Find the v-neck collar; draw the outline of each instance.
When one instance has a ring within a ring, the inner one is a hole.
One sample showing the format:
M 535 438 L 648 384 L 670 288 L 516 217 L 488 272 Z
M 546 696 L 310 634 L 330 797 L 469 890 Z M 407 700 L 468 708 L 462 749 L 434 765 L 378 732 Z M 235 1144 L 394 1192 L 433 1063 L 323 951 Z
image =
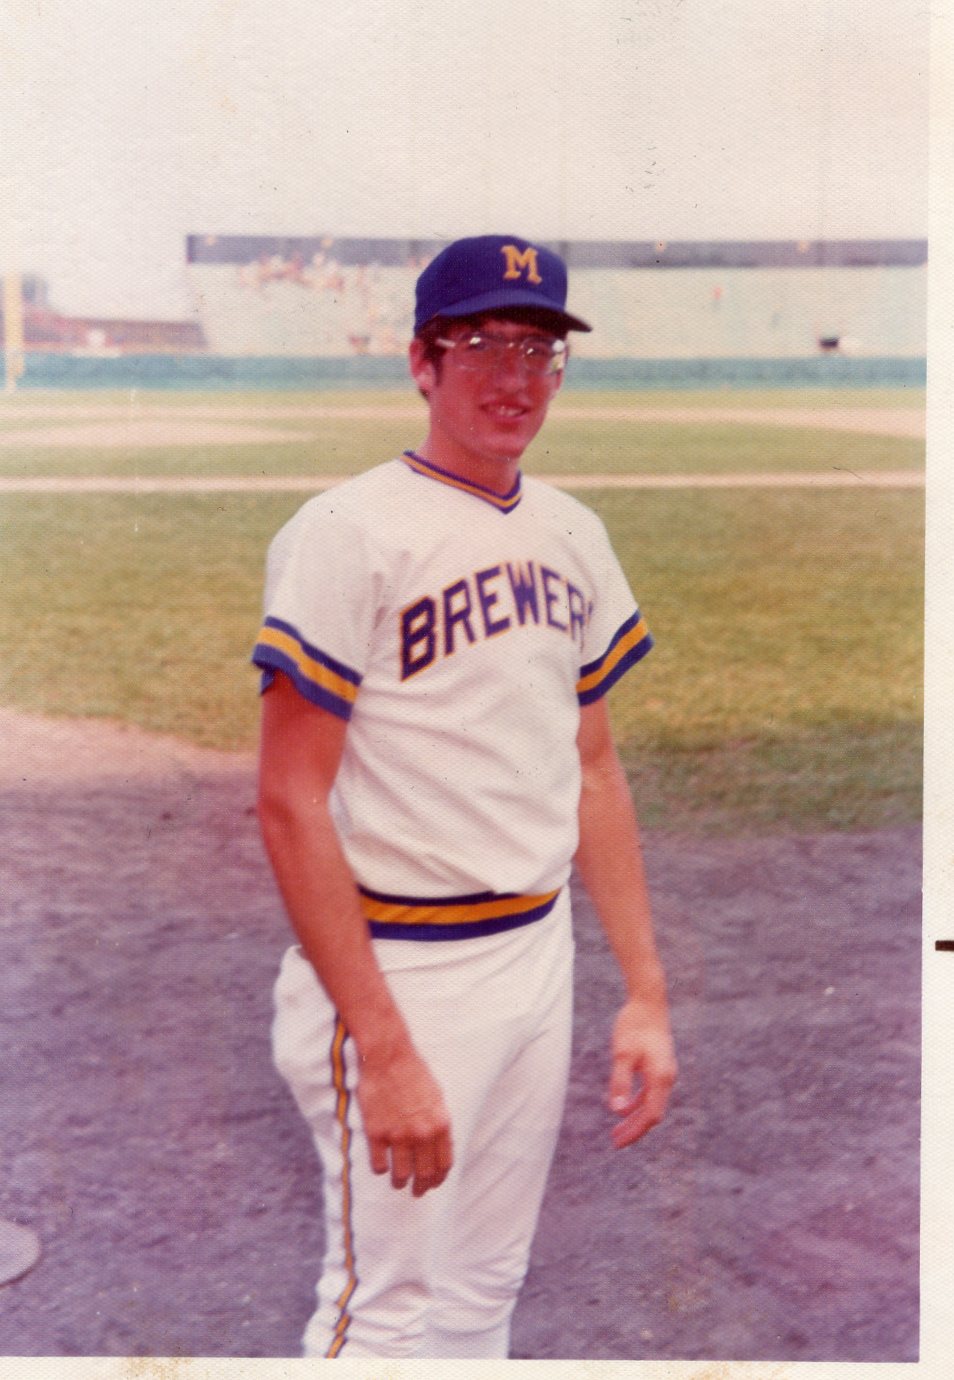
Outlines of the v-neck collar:
M 405 450 L 403 456 L 409 467 L 416 473 L 467 493 L 489 504 L 504 513 L 512 512 L 520 501 L 522 495 L 521 474 L 518 470 L 513 487 L 506 495 L 499 495 L 492 490 L 447 471 L 418 455 L 412 450 Z

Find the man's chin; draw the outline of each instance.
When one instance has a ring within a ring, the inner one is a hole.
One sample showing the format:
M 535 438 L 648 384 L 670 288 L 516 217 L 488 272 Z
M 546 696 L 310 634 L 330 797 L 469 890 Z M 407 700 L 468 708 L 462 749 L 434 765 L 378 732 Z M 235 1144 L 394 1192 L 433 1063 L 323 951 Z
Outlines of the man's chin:
M 519 462 L 535 435 L 538 429 L 514 428 L 509 430 L 500 429 L 495 436 L 486 438 L 486 453 L 488 458 L 498 460 L 502 463 Z

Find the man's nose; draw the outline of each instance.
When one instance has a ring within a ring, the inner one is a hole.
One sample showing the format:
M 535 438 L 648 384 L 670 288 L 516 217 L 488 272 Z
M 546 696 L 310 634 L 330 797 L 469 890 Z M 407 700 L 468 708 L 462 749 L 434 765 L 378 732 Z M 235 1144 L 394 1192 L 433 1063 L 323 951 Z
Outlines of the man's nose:
M 517 343 L 513 342 L 502 348 L 497 357 L 495 373 L 499 376 L 517 377 L 522 383 L 531 372 L 527 361 Z

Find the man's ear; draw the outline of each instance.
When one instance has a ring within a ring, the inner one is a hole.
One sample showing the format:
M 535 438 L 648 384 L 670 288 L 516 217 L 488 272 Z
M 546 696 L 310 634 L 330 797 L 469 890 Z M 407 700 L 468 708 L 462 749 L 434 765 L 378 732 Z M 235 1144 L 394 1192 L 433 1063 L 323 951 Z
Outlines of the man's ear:
M 419 389 L 426 397 L 437 381 L 436 370 L 432 361 L 427 358 L 424 343 L 416 337 L 411 340 L 409 348 L 409 364 L 411 374 Z

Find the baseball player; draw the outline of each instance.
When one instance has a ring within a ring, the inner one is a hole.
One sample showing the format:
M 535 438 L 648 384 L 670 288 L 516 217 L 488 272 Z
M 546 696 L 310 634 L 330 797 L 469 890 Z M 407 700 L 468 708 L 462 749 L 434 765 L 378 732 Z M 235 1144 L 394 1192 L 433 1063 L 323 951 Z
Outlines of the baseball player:
M 266 846 L 299 943 L 286 953 L 275 988 L 274 1057 L 310 1127 L 324 1170 L 326 1253 L 303 1353 L 312 1356 L 506 1358 L 511 1314 L 523 1278 L 563 1108 L 570 1048 L 572 945 L 568 876 L 575 860 L 622 971 L 629 994 L 613 1026 L 608 1091 L 616 1146 L 632 1143 L 662 1117 L 675 1073 L 664 979 L 654 943 L 631 798 L 609 734 L 605 692 L 651 648 L 650 636 L 598 518 L 571 497 L 520 473 L 520 460 L 562 382 L 569 331 L 591 328 L 566 310 L 566 266 L 550 250 L 517 237 L 483 236 L 451 243 L 418 277 L 410 370 L 429 410 L 423 443 L 306 503 L 274 539 L 268 557 L 264 621 L 253 657 L 263 673 L 260 814 Z

